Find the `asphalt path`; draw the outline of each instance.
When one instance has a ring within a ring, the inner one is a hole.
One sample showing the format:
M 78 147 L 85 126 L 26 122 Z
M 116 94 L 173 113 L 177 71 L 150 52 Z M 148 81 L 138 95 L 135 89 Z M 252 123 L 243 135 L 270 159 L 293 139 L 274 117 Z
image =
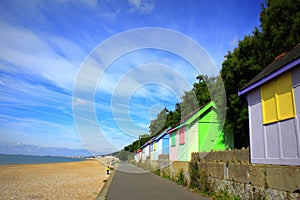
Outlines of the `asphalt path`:
M 187 199 L 196 200 L 207 200 L 208 198 L 203 197 L 198 194 L 192 192 L 186 188 L 175 183 L 171 181 L 160 177 L 152 173 L 127 163 L 121 163 L 116 170 L 107 194 L 106 199 L 109 200 L 173 200 L 189 200 Z

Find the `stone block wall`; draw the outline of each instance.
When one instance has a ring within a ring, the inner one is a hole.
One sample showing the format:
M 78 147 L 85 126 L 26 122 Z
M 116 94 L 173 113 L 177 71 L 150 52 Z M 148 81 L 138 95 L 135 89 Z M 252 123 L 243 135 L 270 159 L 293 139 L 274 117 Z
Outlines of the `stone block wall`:
M 288 166 L 274 165 L 252 164 L 249 163 L 249 149 L 244 149 L 242 150 L 235 150 L 218 152 L 202 153 L 193 153 L 192 158 L 192 162 L 197 162 L 199 171 L 203 170 L 207 175 L 212 189 L 216 191 L 225 191 L 233 195 L 241 197 L 243 199 L 259 199 L 263 198 L 274 199 L 300 199 L 300 166 Z
M 158 161 L 160 169 L 164 168 L 169 166 L 169 155 L 159 155 L 158 157 Z
M 170 174 L 173 177 L 175 177 L 180 170 L 182 169 L 184 173 L 185 178 L 188 180 L 189 178 L 189 162 L 181 161 L 173 161 L 175 162 L 171 162 L 169 166 Z
M 151 169 L 151 170 L 155 170 L 160 169 L 160 168 L 158 160 L 152 160 L 150 161 Z
M 209 187 L 216 192 L 226 192 L 234 196 L 238 196 L 242 199 L 291 199 L 300 200 L 300 166 L 265 165 L 261 164 L 251 164 L 250 162 L 249 149 L 245 149 L 241 150 L 232 150 L 216 152 L 202 153 L 193 153 L 191 161 L 197 163 L 199 174 L 203 172 L 207 175 Z M 161 175 L 167 175 L 173 180 L 175 180 L 178 173 L 181 169 L 183 170 L 185 182 L 190 183 L 189 162 L 178 161 L 170 162 L 168 155 L 160 155 L 158 161 L 152 161 L 148 158 L 141 164 L 150 168 L 157 167 L 160 171 Z

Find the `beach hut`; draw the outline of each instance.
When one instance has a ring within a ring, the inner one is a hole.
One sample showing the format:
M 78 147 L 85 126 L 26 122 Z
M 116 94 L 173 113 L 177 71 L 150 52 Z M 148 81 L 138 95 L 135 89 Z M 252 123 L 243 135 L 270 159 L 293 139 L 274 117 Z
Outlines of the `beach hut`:
M 150 159 L 150 141 L 149 141 L 145 143 L 142 148 L 143 149 L 142 152 L 142 161 L 147 161 L 145 160 Z
M 142 161 L 142 151 L 143 150 L 139 149 L 135 152 L 134 157 L 134 159 L 136 163 L 138 163 Z
M 150 157 L 150 161 L 153 161 L 154 159 L 154 155 L 156 151 L 156 142 L 155 137 L 152 137 L 149 141 L 149 145 Z
M 214 150 L 224 150 L 228 148 L 232 148 L 233 144 L 233 137 L 229 135 L 225 135 L 222 129 L 222 124 L 219 120 L 217 114 L 216 106 L 214 102 L 209 102 L 209 103 L 191 113 L 183 119 L 181 124 L 174 128 L 169 131 L 170 137 L 170 160 L 187 161 L 191 160 L 191 152 L 208 152 Z
M 152 163 L 158 163 L 158 159 L 159 155 L 168 155 L 169 153 L 169 136 L 167 133 L 167 129 L 149 139 L 142 147 L 142 149 L 140 153 L 140 156 L 143 161 L 149 160 L 151 164 Z M 138 158 L 137 152 L 135 155 L 135 160 L 139 159 Z
M 161 155 L 168 155 L 169 153 L 169 134 L 167 134 L 167 129 L 163 131 L 162 131 L 159 135 L 155 137 L 156 147 L 155 152 L 154 150 L 154 155 L 153 160 L 158 160 L 158 156 Z
M 248 103 L 250 142 L 250 155 L 252 163 L 290 165 L 300 165 L 300 136 L 299 131 L 300 127 L 299 123 L 300 111 L 300 43 L 290 51 L 278 57 L 240 90 L 238 94 L 245 97 Z
M 167 134 L 169 134 L 169 161 L 177 161 L 178 159 L 178 135 L 176 138 L 177 130 L 178 129 L 174 128 L 172 129 L 167 131 Z

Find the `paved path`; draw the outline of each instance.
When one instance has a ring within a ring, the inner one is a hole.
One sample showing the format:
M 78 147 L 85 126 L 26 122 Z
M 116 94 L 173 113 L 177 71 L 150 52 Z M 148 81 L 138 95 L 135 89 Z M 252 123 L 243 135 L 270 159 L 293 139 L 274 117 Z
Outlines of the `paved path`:
M 112 180 L 107 196 L 106 200 L 187 200 L 192 199 L 203 200 L 207 200 L 207 198 L 202 197 L 198 194 L 192 192 L 182 186 L 180 186 L 173 182 L 160 177 L 152 173 L 136 167 L 130 164 L 122 163 L 115 172 L 115 174 Z

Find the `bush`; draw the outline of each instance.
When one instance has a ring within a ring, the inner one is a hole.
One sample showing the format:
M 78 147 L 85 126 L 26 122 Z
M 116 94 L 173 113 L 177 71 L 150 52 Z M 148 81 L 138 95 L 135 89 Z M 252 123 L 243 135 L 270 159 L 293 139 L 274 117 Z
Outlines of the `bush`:
M 159 176 L 161 175 L 161 170 L 159 168 L 155 170 L 152 170 L 152 174 L 153 173 Z
M 175 182 L 180 185 L 185 185 L 185 179 L 183 169 L 181 168 L 177 173 L 175 177 Z
M 189 164 L 190 182 L 190 188 L 198 190 L 202 192 L 207 193 L 211 191 L 210 185 L 209 183 L 207 174 L 205 170 L 203 169 L 202 168 L 201 172 L 196 161 L 191 161 Z
M 189 163 L 189 167 L 190 181 L 190 188 L 195 189 L 199 189 L 199 181 L 200 177 L 198 171 L 199 173 L 199 171 L 198 167 L 197 162 L 192 161 Z
M 169 169 L 162 169 L 161 172 L 161 176 L 166 179 L 171 180 L 173 180 L 171 178 Z

